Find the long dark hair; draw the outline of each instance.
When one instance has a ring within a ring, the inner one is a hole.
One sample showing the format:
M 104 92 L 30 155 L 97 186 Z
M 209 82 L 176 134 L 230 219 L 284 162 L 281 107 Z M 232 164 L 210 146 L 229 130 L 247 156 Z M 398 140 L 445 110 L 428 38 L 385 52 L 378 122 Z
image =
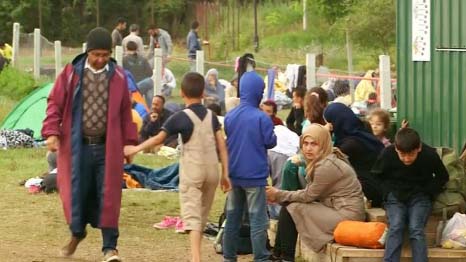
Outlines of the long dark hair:
M 306 93 L 304 101 L 304 105 L 305 117 L 312 123 L 317 123 L 323 125 L 327 124 L 323 116 L 323 113 L 328 103 L 328 97 L 327 93 L 323 88 L 319 87 L 313 87 Z
M 249 53 L 245 53 L 244 55 L 239 58 L 238 69 L 238 77 L 237 96 L 239 99 L 240 95 L 240 81 L 241 77 L 247 70 L 247 65 L 250 64 L 254 69 L 256 66 L 256 65 L 253 54 Z
M 298 72 L 297 83 L 296 87 L 301 87 L 307 89 L 306 82 L 306 67 L 305 65 L 301 65 L 300 67 L 299 65 Z

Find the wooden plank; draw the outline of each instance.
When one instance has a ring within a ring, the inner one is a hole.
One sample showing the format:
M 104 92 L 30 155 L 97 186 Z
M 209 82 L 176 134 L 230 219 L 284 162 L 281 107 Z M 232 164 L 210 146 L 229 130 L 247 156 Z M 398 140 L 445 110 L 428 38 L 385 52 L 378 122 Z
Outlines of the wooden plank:
M 371 209 L 366 209 L 366 220 L 369 222 L 382 222 L 386 223 L 386 213 L 384 209 L 380 208 L 369 208 Z
M 429 258 L 429 262 L 464 262 L 464 259 L 462 258 Z M 379 258 L 349 258 L 344 262 L 379 262 L 382 260 Z M 412 259 L 410 258 L 402 258 L 401 257 L 400 262 L 412 262 Z
M 365 249 L 340 245 L 336 244 L 328 244 L 326 253 L 344 257 L 383 257 L 384 249 Z M 436 248 L 429 248 L 428 250 L 429 258 L 466 258 L 466 250 L 459 250 Z M 401 256 L 404 257 L 411 257 L 411 250 L 408 248 L 403 248 Z
M 426 236 L 426 240 L 428 247 L 435 247 L 435 241 L 437 228 L 438 224 L 441 220 L 441 218 L 437 216 L 430 216 L 426 225 L 425 230 Z M 385 210 L 381 208 L 372 208 L 370 209 L 366 209 L 366 215 L 367 221 L 372 222 L 382 222 L 387 223 Z M 404 240 L 405 246 L 407 242 L 409 245 L 409 239 L 406 233 L 405 235 Z

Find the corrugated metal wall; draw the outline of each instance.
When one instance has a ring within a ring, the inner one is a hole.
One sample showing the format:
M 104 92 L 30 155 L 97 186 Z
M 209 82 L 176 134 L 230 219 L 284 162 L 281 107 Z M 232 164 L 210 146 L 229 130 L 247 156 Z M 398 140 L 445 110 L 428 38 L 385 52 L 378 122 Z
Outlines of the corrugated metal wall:
M 428 144 L 435 146 L 445 146 L 454 147 L 458 152 L 466 140 L 466 97 L 466 52 L 457 52 L 436 51 L 436 47 L 447 48 L 462 48 L 466 51 L 466 0 L 426 0 L 431 2 L 431 62 L 412 62 L 411 35 L 412 0 L 397 0 L 397 74 L 398 122 L 405 118 L 409 120 L 411 126 L 419 131 L 422 140 Z

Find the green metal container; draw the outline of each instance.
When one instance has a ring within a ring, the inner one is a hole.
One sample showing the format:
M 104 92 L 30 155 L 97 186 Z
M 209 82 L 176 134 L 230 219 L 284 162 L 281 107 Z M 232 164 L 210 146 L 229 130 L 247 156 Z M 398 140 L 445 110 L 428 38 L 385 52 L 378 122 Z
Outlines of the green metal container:
M 397 93 L 398 103 L 397 108 L 398 112 L 397 118 L 399 123 L 405 118 L 410 122 L 410 126 L 419 132 L 423 141 L 434 146 L 445 146 L 455 148 L 458 152 L 466 141 L 466 107 L 465 103 L 466 89 L 466 0 L 429 0 L 431 5 L 430 14 L 430 61 L 424 62 L 412 62 L 412 49 L 413 45 L 412 36 L 412 0 L 397 0 Z

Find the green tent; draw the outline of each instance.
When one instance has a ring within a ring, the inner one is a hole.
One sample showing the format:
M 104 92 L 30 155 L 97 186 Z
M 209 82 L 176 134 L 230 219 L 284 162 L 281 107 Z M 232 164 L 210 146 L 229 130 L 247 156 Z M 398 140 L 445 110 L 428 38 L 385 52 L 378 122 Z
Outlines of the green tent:
M 54 84 L 50 83 L 36 89 L 18 103 L 7 116 L 1 124 L 0 129 L 23 129 L 28 128 L 34 131 L 34 139 L 42 139 L 41 134 L 42 123 L 45 117 L 48 96 Z

